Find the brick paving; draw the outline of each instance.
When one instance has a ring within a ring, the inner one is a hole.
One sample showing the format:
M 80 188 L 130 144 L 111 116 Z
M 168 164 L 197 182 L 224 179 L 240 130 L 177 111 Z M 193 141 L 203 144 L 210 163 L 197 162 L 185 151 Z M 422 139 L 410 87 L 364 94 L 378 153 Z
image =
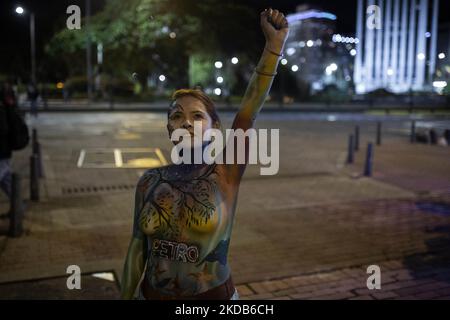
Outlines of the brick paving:
M 303 123 L 283 122 L 280 174 L 272 177 L 259 176 L 255 167 L 250 167 L 241 186 L 229 257 L 234 279 L 242 299 L 450 299 L 450 168 L 446 165 L 450 148 L 408 144 L 406 135 L 398 135 L 398 130 L 384 137 L 382 146 L 375 148 L 374 178 L 361 177 L 365 151 L 357 152 L 354 165 L 344 166 L 346 145 L 345 138 L 352 125 L 347 123 Z M 142 169 L 109 169 L 95 170 L 77 169 L 74 164 L 83 136 L 92 130 L 96 132 L 88 142 L 89 146 L 113 145 L 142 146 L 138 141 L 126 142 L 109 137 L 118 130 L 131 130 L 152 143 L 158 143 L 163 134 L 154 128 L 147 130 L 142 121 L 112 122 L 97 128 L 94 117 L 82 130 L 75 124 L 53 124 L 50 117 L 43 120 L 39 127 L 43 147 L 46 178 L 42 181 L 43 197 L 40 203 L 29 203 L 24 223 L 25 233 L 21 238 L 0 237 L 0 298 L 27 296 L 23 286 L 7 291 L 2 283 L 64 276 L 67 265 L 78 264 L 84 273 L 112 270 L 120 277 L 131 231 L 131 209 L 133 205 L 133 190 L 129 188 L 64 195 L 61 188 L 91 185 L 133 185 Z M 368 290 L 366 267 L 374 264 L 381 267 L 381 290 Z M 27 199 L 27 157 L 29 149 L 15 155 L 15 168 L 24 173 L 24 194 Z M 374 135 L 372 125 L 362 129 L 361 146 Z M 288 143 L 298 147 L 299 152 L 289 152 Z M 1 213 L 7 208 L 4 199 L 0 197 Z M 0 219 L 0 230 L 5 228 L 7 219 Z M 48 295 L 54 297 L 61 292 L 59 287 Z M 266 122 L 263 126 L 275 127 L 281 124 Z M 95 292 L 89 291 L 85 297 L 95 297 Z M 166 144 L 157 145 L 164 150 L 168 148 Z M 107 297 L 99 290 L 98 298 Z M 333 136 L 323 129 L 334 130 Z M 155 127 L 161 127 L 157 117 Z

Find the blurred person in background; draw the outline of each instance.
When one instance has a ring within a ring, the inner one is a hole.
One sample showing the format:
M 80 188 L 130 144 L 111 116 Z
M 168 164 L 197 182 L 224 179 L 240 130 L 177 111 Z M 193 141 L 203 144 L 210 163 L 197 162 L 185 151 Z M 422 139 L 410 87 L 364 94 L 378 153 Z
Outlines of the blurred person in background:
M 31 114 L 35 117 L 37 117 L 37 103 L 39 95 L 39 92 L 36 86 L 33 82 L 30 82 L 27 87 L 27 91 L 28 99 L 30 102 Z
M 2 87 L 1 95 L 0 116 L 0 188 L 10 199 L 11 191 L 11 170 L 10 161 L 11 163 L 12 149 L 10 143 L 10 129 L 11 125 L 9 119 L 8 112 L 8 108 L 15 108 L 17 104 L 16 97 L 13 88 L 9 82 L 5 82 Z

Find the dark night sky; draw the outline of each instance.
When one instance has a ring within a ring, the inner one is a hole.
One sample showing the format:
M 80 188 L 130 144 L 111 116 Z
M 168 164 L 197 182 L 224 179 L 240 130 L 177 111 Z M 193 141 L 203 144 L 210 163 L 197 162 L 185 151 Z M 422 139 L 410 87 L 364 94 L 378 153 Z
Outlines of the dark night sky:
M 0 59 L 0 73 L 4 72 L 7 68 L 6 66 L 25 60 L 27 65 L 29 64 L 29 27 L 28 18 L 24 16 L 18 16 L 14 11 L 15 7 L 20 4 L 22 6 L 30 9 L 35 12 L 36 20 L 37 54 L 38 59 L 42 56 L 43 46 L 49 39 L 55 30 L 59 30 L 65 26 L 65 20 L 67 16 L 65 12 L 67 7 L 72 4 L 80 5 L 83 15 L 85 0 L 0 0 L 0 36 L 1 40 Z M 296 5 L 306 3 L 319 6 L 324 10 L 334 13 L 338 17 L 337 22 L 337 32 L 344 34 L 351 34 L 355 32 L 355 28 L 356 0 L 308 0 L 304 1 L 300 0 L 296 1 L 288 0 L 242 0 L 244 1 L 234 0 L 235 2 L 248 4 L 259 11 L 267 7 L 276 8 L 286 13 L 290 13 L 295 12 Z M 450 0 L 440 0 L 440 23 L 446 22 L 450 21 Z M 101 9 L 106 0 L 91 0 L 93 14 L 97 10 Z

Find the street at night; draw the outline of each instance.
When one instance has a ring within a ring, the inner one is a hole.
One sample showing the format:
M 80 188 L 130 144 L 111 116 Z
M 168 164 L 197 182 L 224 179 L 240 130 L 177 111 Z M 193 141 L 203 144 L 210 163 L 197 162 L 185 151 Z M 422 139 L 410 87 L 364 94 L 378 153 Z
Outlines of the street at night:
M 263 316 L 262 307 L 274 319 L 284 319 L 306 300 L 450 300 L 450 2 L 442 0 L 248 1 L 190 0 L 50 0 L 17 2 L 9 0 L 0 3 L 0 240 L 0 302 L 15 300 L 146 300 L 163 314 L 162 319 L 195 315 L 213 319 L 218 306 L 206 300 L 224 301 L 226 306 Z M 179 304 L 178 300 L 194 300 L 191 304 Z M 163 300 L 177 300 L 174 305 Z
M 259 176 L 258 164 L 249 166 L 240 190 L 240 197 L 230 250 L 230 262 L 242 299 L 326 299 L 445 298 L 449 295 L 448 240 L 447 234 L 450 221 L 448 148 L 409 143 L 411 121 L 416 119 L 418 128 L 429 126 L 445 127 L 450 121 L 434 116 L 401 115 L 395 116 L 348 114 L 337 115 L 329 122 L 330 115 L 279 113 L 261 113 L 256 128 L 280 128 L 280 170 L 276 176 Z M 84 273 L 113 272 L 115 277 L 121 274 L 131 225 L 134 185 L 148 163 L 160 160 L 156 154 L 144 149 L 160 149 L 164 161 L 170 161 L 170 145 L 166 139 L 165 125 L 166 115 L 161 113 L 84 113 L 57 112 L 40 115 L 36 120 L 29 116 L 28 121 L 38 130 L 43 152 L 43 169 L 45 176 L 41 184 L 41 201 L 37 204 L 30 203 L 25 218 L 25 235 L 19 239 L 2 238 L 1 273 L 2 298 L 19 298 L 30 283 L 20 281 L 63 277 L 67 266 L 76 261 Z M 118 298 L 118 291 L 106 283 L 94 290 L 90 287 L 87 294 L 57 289 L 66 281 L 62 278 L 49 287 L 66 298 Z M 382 121 L 382 143 L 375 147 L 373 177 L 368 179 L 363 174 L 367 142 L 376 142 L 376 123 Z M 379 264 L 383 271 L 381 292 L 371 293 L 366 287 L 366 265 Z M 355 124 L 361 127 L 360 150 L 355 153 L 355 164 L 346 165 L 348 134 L 353 132 Z M 137 168 L 115 167 L 114 149 L 127 150 L 128 162 Z M 26 149 L 17 154 L 16 170 L 26 172 L 30 150 Z M 225 128 L 229 127 L 233 113 L 221 113 Z M 83 165 L 78 167 L 81 150 L 88 151 Z M 29 297 L 44 297 L 41 288 Z M 27 193 L 28 179 L 25 175 L 23 183 L 24 194 Z M 145 150 L 133 157 L 133 150 Z

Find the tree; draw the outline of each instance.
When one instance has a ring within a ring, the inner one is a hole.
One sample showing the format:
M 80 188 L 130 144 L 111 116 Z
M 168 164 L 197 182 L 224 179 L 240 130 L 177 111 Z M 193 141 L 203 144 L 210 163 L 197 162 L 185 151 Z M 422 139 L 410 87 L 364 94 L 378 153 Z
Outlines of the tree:
M 246 55 L 250 52 L 256 57 L 258 39 L 256 31 L 259 26 L 258 20 L 259 14 L 252 9 L 243 5 L 215 0 L 198 1 L 194 0 L 108 0 L 103 10 L 91 18 L 90 33 L 93 44 L 102 42 L 105 56 L 103 68 L 107 73 L 118 75 L 130 74 L 134 72 L 145 75 L 155 72 L 164 73 L 170 82 L 177 86 L 185 86 L 188 81 L 189 56 L 197 54 L 221 57 L 228 57 L 235 54 Z M 85 66 L 86 28 L 83 21 L 81 30 L 62 30 L 55 35 L 47 47 L 47 52 L 55 59 L 64 60 L 67 75 L 84 74 Z

